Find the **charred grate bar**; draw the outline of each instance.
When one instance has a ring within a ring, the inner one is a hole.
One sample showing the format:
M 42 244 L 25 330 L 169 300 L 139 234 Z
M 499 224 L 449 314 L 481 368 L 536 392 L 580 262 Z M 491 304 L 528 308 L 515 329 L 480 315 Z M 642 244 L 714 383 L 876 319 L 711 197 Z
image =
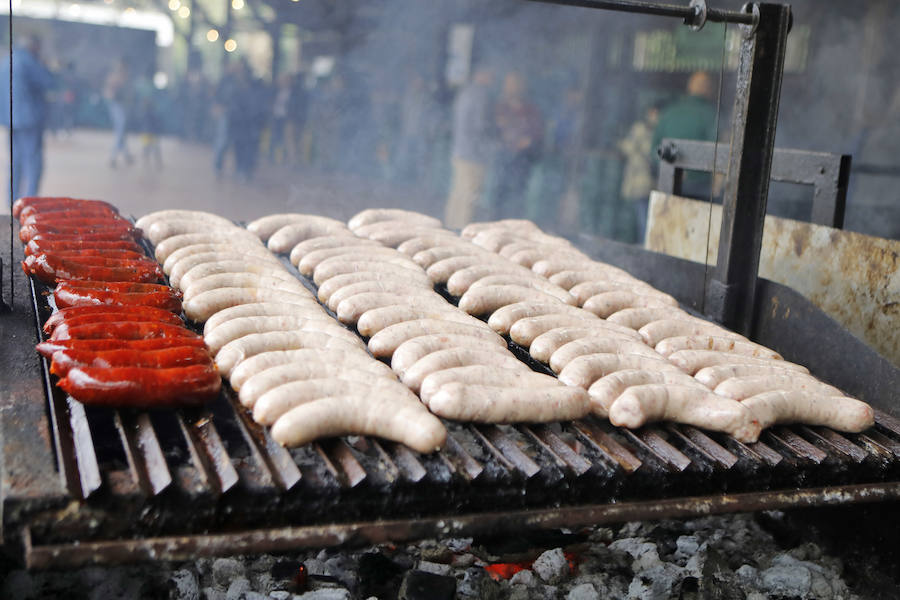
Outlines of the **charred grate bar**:
M 19 534 L 27 565 L 37 568 L 281 549 L 501 530 L 523 526 L 546 527 L 828 503 L 871 501 L 900 496 L 900 420 L 878 411 L 876 428 L 861 434 L 842 434 L 820 427 L 778 427 L 765 433 L 759 442 L 745 445 L 723 434 L 675 424 L 659 424 L 634 431 L 619 429 L 600 419 L 537 425 L 474 425 L 447 422 L 450 435 L 443 451 L 424 456 L 396 443 L 355 436 L 326 440 L 288 451 L 274 443 L 265 428 L 256 425 L 229 390 L 204 409 L 169 411 L 133 411 L 83 407 L 53 387 L 45 359 L 32 372 L 34 382 L 42 381 L 48 406 L 45 417 L 57 458 L 55 469 L 74 505 L 51 506 L 28 497 L 29 481 L 23 477 L 11 482 L 15 492 L 4 497 L 5 531 Z M 46 290 L 32 283 L 33 312 L 38 329 L 53 308 Z M 308 287 L 315 287 L 286 264 Z

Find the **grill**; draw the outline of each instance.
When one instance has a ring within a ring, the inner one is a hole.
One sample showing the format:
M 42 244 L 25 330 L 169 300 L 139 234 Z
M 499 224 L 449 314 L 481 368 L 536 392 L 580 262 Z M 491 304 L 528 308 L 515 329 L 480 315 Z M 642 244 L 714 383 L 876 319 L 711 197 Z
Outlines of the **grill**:
M 4 532 L 7 545 L 17 548 L 30 568 L 148 560 L 174 560 L 209 555 L 397 540 L 434 535 L 466 535 L 548 527 L 820 504 L 871 501 L 900 497 L 900 420 L 879 410 L 876 427 L 861 434 L 841 434 L 822 427 L 777 427 L 764 433 L 759 442 L 746 445 L 722 434 L 670 423 L 631 432 L 594 419 L 547 425 L 487 426 L 446 423 L 450 434 L 445 448 L 432 455 L 420 455 L 399 444 L 363 437 L 333 439 L 286 451 L 252 420 L 229 390 L 204 409 L 145 412 L 86 407 L 68 398 L 52 385 L 46 360 L 34 354 L 35 332 L 53 309 L 47 288 L 20 275 L 22 289 L 31 288 L 30 305 L 4 318 L 7 329 L 4 368 L 16 373 L 17 401 L 4 417 Z M 535 370 L 546 369 L 512 342 L 509 348 Z

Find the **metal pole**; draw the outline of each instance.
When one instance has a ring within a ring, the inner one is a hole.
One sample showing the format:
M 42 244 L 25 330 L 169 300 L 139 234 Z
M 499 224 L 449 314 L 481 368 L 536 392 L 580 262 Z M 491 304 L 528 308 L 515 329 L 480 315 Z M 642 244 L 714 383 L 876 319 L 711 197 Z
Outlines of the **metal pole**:
M 744 7 L 760 14 L 756 29 L 745 27 L 745 36 L 741 46 L 728 171 L 729 175 L 723 200 L 723 214 L 716 270 L 706 289 L 706 312 L 711 318 L 741 333 L 749 333 L 751 328 L 761 245 L 774 146 L 787 37 L 791 24 L 791 11 L 788 5 L 758 4 Z
M 707 21 L 750 25 L 754 24 L 755 14 L 746 12 L 707 8 L 705 0 L 694 0 L 689 6 L 634 0 L 529 0 L 536 2 L 605 10 L 682 18 L 686 24 L 700 27 Z

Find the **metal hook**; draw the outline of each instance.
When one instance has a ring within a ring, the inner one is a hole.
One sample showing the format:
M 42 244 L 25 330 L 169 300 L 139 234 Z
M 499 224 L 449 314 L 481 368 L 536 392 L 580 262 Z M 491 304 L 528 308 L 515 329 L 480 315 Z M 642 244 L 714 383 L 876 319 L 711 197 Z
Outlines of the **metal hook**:
M 749 38 L 756 34 L 760 19 L 760 11 L 758 3 L 748 2 L 741 8 L 741 12 L 752 14 L 753 19 L 751 25 L 739 25 L 745 38 Z

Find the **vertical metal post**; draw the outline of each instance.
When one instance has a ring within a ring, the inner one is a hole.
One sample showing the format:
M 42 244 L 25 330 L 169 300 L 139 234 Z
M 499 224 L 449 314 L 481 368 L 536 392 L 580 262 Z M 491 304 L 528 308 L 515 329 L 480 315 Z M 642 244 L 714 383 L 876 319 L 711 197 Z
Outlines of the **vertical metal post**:
M 773 153 L 787 37 L 791 24 L 790 6 L 769 4 L 748 4 L 744 9 L 760 14 L 756 27 L 742 25 L 744 39 L 741 46 L 728 173 L 723 205 L 723 214 L 716 269 L 706 288 L 706 312 L 713 319 L 739 332 L 748 333 L 751 326 L 760 253 Z

